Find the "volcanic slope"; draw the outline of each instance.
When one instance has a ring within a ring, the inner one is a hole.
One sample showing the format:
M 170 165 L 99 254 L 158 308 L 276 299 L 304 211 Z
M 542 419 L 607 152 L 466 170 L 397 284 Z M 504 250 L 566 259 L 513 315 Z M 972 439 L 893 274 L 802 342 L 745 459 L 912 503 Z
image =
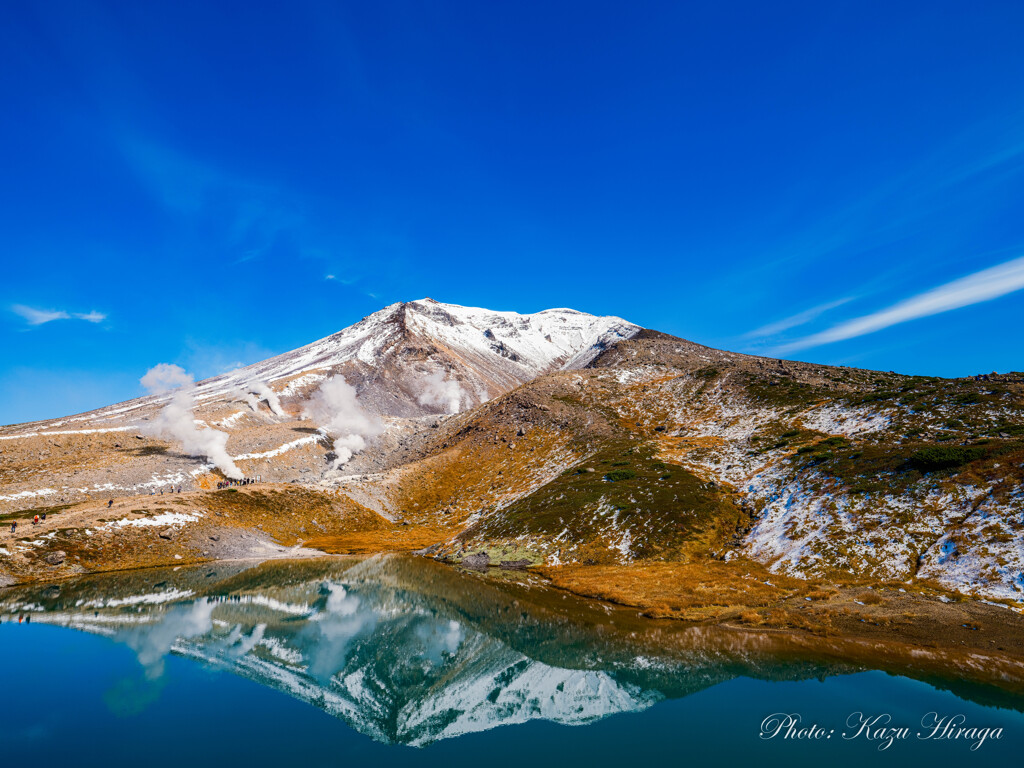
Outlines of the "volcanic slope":
M 434 417 L 474 406 L 551 370 L 581 368 L 612 343 L 635 334 L 640 328 L 616 317 L 599 317 L 567 309 L 552 309 L 528 315 L 457 306 L 426 299 L 391 305 L 336 334 L 286 354 L 199 383 L 194 389 L 196 425 L 228 433 L 227 451 L 244 474 L 272 481 L 317 481 L 330 466 L 331 441 L 303 413 L 310 396 L 327 378 L 340 373 L 357 390 L 360 407 L 383 418 L 385 429 L 374 448 L 345 468 L 351 474 L 379 469 L 415 455 L 408 437 L 433 423 Z M 77 416 L 0 428 L 0 513 L 99 499 L 116 498 L 180 487 L 184 490 L 212 487 L 219 478 L 205 457 L 182 454 L 181 446 L 157 436 L 147 428 L 172 395 L 144 397 Z

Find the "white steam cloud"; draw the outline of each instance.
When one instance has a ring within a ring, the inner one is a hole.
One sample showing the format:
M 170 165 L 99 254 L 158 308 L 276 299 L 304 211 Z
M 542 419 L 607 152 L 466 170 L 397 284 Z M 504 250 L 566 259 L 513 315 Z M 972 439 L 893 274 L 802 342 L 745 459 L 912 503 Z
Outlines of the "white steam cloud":
M 455 379 L 446 379 L 443 371 L 435 371 L 424 378 L 421 383 L 422 389 L 417 398 L 419 404 L 437 406 L 443 408 L 450 414 L 458 413 L 461 409 L 463 402 L 468 400 L 469 396 Z
M 323 382 L 310 398 L 304 412 L 307 417 L 318 423 L 323 430 L 334 438 L 334 452 L 338 455 L 334 463 L 335 469 L 349 461 L 353 455 L 366 447 L 366 440 L 382 433 L 384 428 L 379 418 L 366 410 L 358 403 L 355 389 L 340 375 L 335 375 Z
M 245 477 L 226 450 L 229 434 L 207 427 L 197 428 L 193 415 L 194 399 L 194 378 L 178 365 L 161 363 L 151 369 L 140 379 L 140 383 L 153 394 L 165 394 L 173 392 L 171 399 L 151 424 L 146 429 L 155 435 L 180 442 L 184 451 L 190 455 L 206 457 L 229 478 L 240 479 Z
M 238 395 L 247 402 L 254 412 L 258 411 L 259 400 L 265 400 L 273 413 L 283 417 L 287 415 L 282 406 L 278 394 L 268 385 L 264 382 L 256 379 L 252 379 L 242 384 L 238 390 Z
M 262 381 L 254 380 L 248 384 L 249 389 L 261 398 L 265 400 L 273 413 L 279 416 L 287 415 L 281 405 L 279 397 L 275 391 Z
M 176 389 L 193 386 L 194 382 L 192 375 L 179 366 L 173 364 L 161 363 L 150 369 L 140 380 L 143 387 L 152 394 L 157 395 L 165 394 Z

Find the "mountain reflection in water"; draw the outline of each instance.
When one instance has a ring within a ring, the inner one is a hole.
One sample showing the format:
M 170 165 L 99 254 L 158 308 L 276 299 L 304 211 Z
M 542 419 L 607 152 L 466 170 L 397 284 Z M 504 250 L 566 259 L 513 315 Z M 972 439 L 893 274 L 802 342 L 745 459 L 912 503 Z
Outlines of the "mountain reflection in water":
M 794 681 L 878 669 L 921 679 L 966 698 L 1021 709 L 1023 702 L 1020 665 L 992 658 L 833 639 L 731 630 L 644 619 L 631 610 L 613 608 L 549 589 L 529 574 L 501 577 L 463 573 L 427 560 L 401 556 L 211 566 L 97 576 L 62 584 L 0 592 L 0 614 L 5 621 L 18 616 L 107 636 L 132 648 L 149 681 L 158 685 L 168 653 L 191 658 L 285 692 L 337 717 L 380 742 L 417 745 L 538 718 L 565 724 L 585 724 L 616 713 L 643 710 L 662 699 L 681 697 L 739 676 Z M 144 698 L 144 692 L 130 691 L 128 698 Z

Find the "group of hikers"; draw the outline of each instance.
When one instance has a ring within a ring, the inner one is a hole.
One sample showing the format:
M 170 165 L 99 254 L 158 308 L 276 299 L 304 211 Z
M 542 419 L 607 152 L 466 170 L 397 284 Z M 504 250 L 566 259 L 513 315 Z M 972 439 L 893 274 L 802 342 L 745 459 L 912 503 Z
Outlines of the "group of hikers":
M 245 478 L 238 480 L 228 479 L 217 483 L 217 490 L 221 490 L 232 487 L 251 485 L 261 481 L 261 477 L 259 475 L 254 478 Z
M 33 525 L 38 525 L 42 521 L 46 521 L 46 512 L 44 512 L 35 515 L 32 522 Z M 11 521 L 11 534 L 16 533 L 17 525 L 17 521 Z
M 170 494 L 181 493 L 183 488 L 179 485 L 176 490 L 173 486 L 166 492 Z M 159 495 L 164 495 L 165 491 L 162 487 L 159 491 Z M 156 495 L 156 490 L 151 488 L 150 495 Z

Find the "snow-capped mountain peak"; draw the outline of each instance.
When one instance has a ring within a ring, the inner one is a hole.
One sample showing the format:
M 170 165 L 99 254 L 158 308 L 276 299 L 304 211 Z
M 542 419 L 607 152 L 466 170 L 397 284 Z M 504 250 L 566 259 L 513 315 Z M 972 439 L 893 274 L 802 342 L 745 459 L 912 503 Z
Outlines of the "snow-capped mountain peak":
M 467 406 L 477 404 L 549 371 L 583 367 L 610 344 L 634 336 L 641 328 L 618 317 L 592 315 L 572 309 L 550 309 L 528 314 L 447 304 L 428 299 L 392 304 L 341 331 L 293 351 L 201 383 L 198 394 L 203 401 L 227 394 L 245 380 L 259 379 L 287 397 L 303 395 L 332 373 L 341 373 L 355 385 L 370 406 L 381 413 L 405 416 L 423 413 L 417 380 L 435 374 L 451 381 L 463 390 Z

